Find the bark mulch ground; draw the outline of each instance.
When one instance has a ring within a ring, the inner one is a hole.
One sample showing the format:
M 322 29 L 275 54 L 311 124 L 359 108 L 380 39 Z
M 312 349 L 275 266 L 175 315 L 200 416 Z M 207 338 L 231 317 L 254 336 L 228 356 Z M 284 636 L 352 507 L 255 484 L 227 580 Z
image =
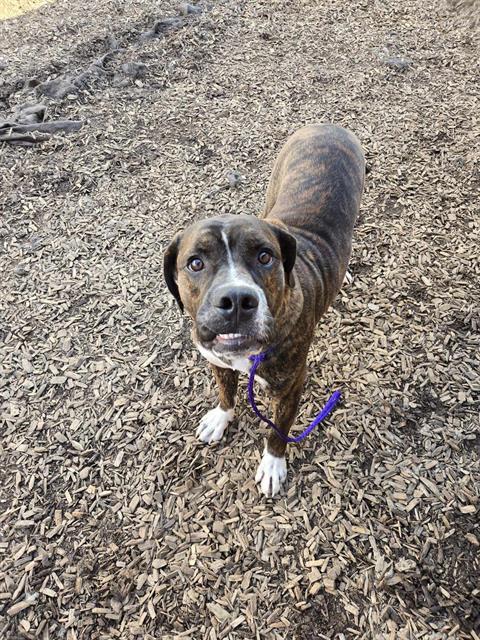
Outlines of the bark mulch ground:
M 267 639 L 480 640 L 479 492 L 480 482 L 479 357 L 479 133 L 478 32 L 471 5 L 415 0 L 396 1 L 230 0 L 188 6 L 153 0 L 138 2 L 60 0 L 17 19 L 0 23 L 0 119 L 4 123 L 0 153 L 0 633 L 1 639 Z M 237 421 L 219 446 L 204 447 L 193 437 L 198 421 L 216 400 L 208 368 L 191 346 L 188 320 L 180 315 L 161 280 L 162 251 L 176 229 L 207 215 L 261 211 L 272 161 L 289 134 L 305 123 L 330 120 L 352 129 L 363 142 L 368 160 L 367 184 L 351 262 L 352 279 L 322 323 L 310 354 L 308 379 L 297 427 L 305 425 L 333 388 L 344 387 L 344 405 L 302 446 L 290 447 L 288 487 L 278 500 L 262 499 L 253 480 L 266 432 L 246 406 L 244 382 Z

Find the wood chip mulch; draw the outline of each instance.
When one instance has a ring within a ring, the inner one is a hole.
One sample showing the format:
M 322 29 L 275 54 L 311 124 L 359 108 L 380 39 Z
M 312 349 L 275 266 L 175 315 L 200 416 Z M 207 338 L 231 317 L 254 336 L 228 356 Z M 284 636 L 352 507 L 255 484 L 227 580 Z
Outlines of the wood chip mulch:
M 184 639 L 480 640 L 480 487 L 479 102 L 477 22 L 470 20 L 472 3 L 405 1 L 228 0 L 206 4 L 59 0 L 21 18 L 0 23 L 0 119 L 7 121 L 22 103 L 45 103 L 49 120 L 82 121 L 80 131 L 54 135 L 31 148 L 0 144 L 0 638 L 41 640 Z M 321 325 L 309 359 L 309 374 L 297 427 L 305 426 L 333 388 L 344 388 L 344 403 L 304 445 L 290 448 L 288 485 L 281 498 L 262 499 L 253 480 L 266 432 L 247 408 L 243 381 L 237 419 L 222 444 L 205 448 L 193 436 L 199 419 L 215 403 L 215 390 L 206 367 L 189 340 L 189 321 L 179 314 L 161 279 L 162 251 L 176 229 L 211 214 L 259 212 L 273 161 L 286 136 L 305 123 L 330 120 L 352 129 L 364 143 L 368 161 L 367 185 L 351 263 L 352 278 Z

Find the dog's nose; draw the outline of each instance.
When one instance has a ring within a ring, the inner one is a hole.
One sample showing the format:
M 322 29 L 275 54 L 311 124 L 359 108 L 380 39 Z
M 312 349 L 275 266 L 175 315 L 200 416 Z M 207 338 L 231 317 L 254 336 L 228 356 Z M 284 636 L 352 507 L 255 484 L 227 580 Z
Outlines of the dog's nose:
M 237 287 L 225 286 L 216 290 L 212 301 L 213 305 L 217 308 L 225 319 L 231 319 L 237 316 L 238 320 L 245 319 L 254 315 L 259 304 L 259 299 L 257 294 L 254 289 L 247 287 Z

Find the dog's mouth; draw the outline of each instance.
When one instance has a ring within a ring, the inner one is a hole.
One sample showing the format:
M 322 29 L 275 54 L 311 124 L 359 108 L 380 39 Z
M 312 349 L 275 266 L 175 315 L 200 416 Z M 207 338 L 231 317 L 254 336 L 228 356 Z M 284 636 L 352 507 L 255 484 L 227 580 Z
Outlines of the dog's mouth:
M 254 336 L 237 333 L 229 333 L 227 334 L 220 334 L 216 335 L 211 344 L 211 347 L 214 352 L 221 353 L 241 353 L 254 352 L 261 348 L 261 342 Z

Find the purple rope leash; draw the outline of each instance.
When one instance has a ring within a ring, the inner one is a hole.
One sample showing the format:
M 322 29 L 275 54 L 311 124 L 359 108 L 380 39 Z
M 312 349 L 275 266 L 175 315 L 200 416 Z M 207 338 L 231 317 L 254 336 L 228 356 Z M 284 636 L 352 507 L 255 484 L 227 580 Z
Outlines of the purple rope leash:
M 253 363 L 249 373 L 248 390 L 248 399 L 252 407 L 254 412 L 258 418 L 268 424 L 278 435 L 285 443 L 296 443 L 300 442 L 308 436 L 314 428 L 320 424 L 331 412 L 338 402 L 341 396 L 341 391 L 335 391 L 330 397 L 320 413 L 315 418 L 309 426 L 297 437 L 291 437 L 287 436 L 267 417 L 261 413 L 256 404 L 254 396 L 254 381 L 257 368 L 267 357 L 270 351 L 266 351 L 255 355 L 249 356 L 249 360 Z

